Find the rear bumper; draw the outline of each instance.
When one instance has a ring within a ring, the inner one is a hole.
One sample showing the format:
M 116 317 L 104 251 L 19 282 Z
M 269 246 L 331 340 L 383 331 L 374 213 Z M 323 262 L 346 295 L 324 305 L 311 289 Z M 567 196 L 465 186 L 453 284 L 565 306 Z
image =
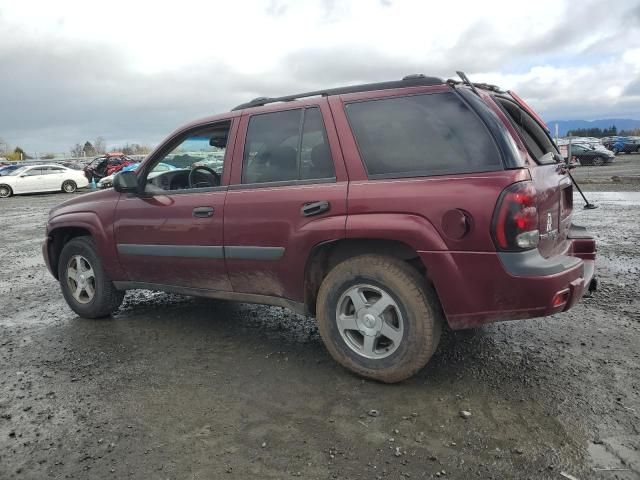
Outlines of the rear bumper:
M 470 328 L 497 321 L 541 317 L 568 310 L 578 302 L 589 288 L 595 274 L 595 241 L 582 227 L 571 227 L 569 247 L 565 254 L 546 260 L 537 251 L 508 254 L 493 252 L 419 252 L 437 291 L 449 324 L 452 329 Z

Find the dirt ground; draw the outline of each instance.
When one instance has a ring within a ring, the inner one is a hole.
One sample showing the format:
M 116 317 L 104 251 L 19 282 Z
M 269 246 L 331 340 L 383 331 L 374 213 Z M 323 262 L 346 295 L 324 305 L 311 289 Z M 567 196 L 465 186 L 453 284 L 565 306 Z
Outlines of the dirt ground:
M 495 324 L 474 332 L 447 333 L 430 364 L 412 379 L 396 385 L 383 385 L 358 378 L 335 364 L 322 346 L 314 321 L 279 308 L 196 299 L 146 291 L 129 292 L 120 311 L 111 319 L 92 321 L 80 319 L 68 309 L 56 283 L 44 267 L 39 249 L 49 208 L 67 198 L 62 194 L 14 197 L 0 201 L 0 479 L 101 479 L 124 478 L 147 479 L 275 478 L 400 479 L 442 478 L 461 479 L 640 479 L 640 192 L 619 191 L 633 188 L 590 185 L 588 194 L 600 209 L 583 211 L 576 196 L 575 222 L 588 226 L 599 242 L 598 272 L 601 289 L 569 312 L 548 318 Z M 471 412 L 471 418 L 461 418 L 462 409 Z

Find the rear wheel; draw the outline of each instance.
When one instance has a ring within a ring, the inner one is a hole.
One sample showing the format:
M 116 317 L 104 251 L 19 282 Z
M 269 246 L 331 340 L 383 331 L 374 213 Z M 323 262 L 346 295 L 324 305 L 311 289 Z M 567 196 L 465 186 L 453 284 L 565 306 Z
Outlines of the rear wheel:
M 348 369 L 362 376 L 388 383 L 398 382 L 411 376 L 424 367 L 436 349 L 440 336 L 442 316 L 436 295 L 419 273 L 407 263 L 395 258 L 376 255 L 363 255 L 345 261 L 334 268 L 322 282 L 317 301 L 317 318 L 320 333 L 327 348 L 334 359 Z
M 77 190 L 77 186 L 75 182 L 71 180 L 67 180 L 63 182 L 62 186 L 62 190 L 66 193 L 73 193 Z
M 80 316 L 86 318 L 101 318 L 109 315 L 119 307 L 124 297 L 124 292 L 116 289 L 104 271 L 93 241 L 90 237 L 83 236 L 74 238 L 65 245 L 61 253 L 58 265 L 58 276 L 64 298 L 72 310 Z
M 595 166 L 600 166 L 604 165 L 605 161 L 606 160 L 602 157 L 598 156 L 594 158 L 593 157 L 592 164 Z
M 7 185 L 0 185 L 0 198 L 5 198 L 10 197 L 13 193 L 11 187 L 10 187 Z

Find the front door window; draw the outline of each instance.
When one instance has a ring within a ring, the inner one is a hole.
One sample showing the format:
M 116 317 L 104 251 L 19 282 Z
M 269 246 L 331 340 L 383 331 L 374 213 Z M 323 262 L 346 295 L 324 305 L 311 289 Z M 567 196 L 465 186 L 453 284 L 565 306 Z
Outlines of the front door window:
M 145 190 L 149 193 L 163 193 L 208 189 L 220 186 L 224 167 L 227 142 L 230 126 L 230 121 L 190 133 L 179 140 L 167 152 L 146 168 L 146 185 Z

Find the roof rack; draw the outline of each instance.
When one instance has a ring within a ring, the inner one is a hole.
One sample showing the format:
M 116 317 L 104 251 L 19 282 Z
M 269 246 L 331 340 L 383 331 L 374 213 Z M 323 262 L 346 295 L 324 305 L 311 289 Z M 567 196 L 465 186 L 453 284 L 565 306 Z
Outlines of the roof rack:
M 483 89 L 498 93 L 506 93 L 506 91 L 495 85 L 484 83 L 471 83 L 471 82 L 467 85 L 473 85 L 474 87 Z M 453 86 L 461 84 L 467 84 L 464 82 L 459 80 L 451 79 L 447 79 L 446 83 Z
M 231 110 L 234 111 L 252 107 L 263 106 L 270 103 L 281 102 L 287 102 L 303 98 L 318 96 L 325 96 L 345 94 L 369 91 L 419 86 L 429 86 L 446 84 L 443 79 L 436 77 L 428 77 L 422 74 L 413 74 L 404 77 L 401 81 L 393 81 L 355 85 L 344 87 L 335 88 L 279 97 L 259 97 L 254 99 L 249 102 L 239 105 Z

